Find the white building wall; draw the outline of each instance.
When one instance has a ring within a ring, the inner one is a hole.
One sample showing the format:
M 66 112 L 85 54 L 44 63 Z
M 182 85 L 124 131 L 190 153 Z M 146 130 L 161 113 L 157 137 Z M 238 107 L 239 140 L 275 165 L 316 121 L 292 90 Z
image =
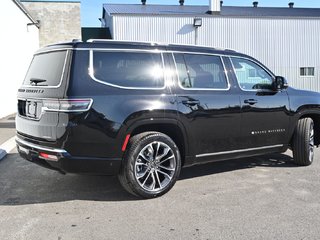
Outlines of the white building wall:
M 31 26 L 27 27 L 27 23 L 31 23 L 30 19 L 22 12 L 12 0 L 1 0 L 0 7 L 0 28 L 1 32 L 0 43 L 1 48 L 0 63 L 1 74 L 0 81 L 1 90 L 0 97 L 0 118 L 4 117 L 17 111 L 17 91 L 23 80 L 34 52 L 38 49 L 39 43 L 39 32 L 37 26 Z
M 198 44 L 218 47 L 223 48 L 230 48 L 240 52 L 248 54 L 258 59 L 272 70 L 275 74 L 285 76 L 288 80 L 290 85 L 297 88 L 320 91 L 320 18 L 290 18 L 268 18 L 220 17 L 203 17 L 203 25 L 199 28 L 198 39 Z M 193 21 L 194 17 L 178 16 L 174 17 L 162 16 L 133 16 L 113 15 L 113 30 L 112 35 L 115 40 L 125 40 L 152 41 L 168 43 L 194 44 L 195 40 L 195 30 L 193 26 Z M 315 67 L 315 77 L 300 77 L 300 67 Z

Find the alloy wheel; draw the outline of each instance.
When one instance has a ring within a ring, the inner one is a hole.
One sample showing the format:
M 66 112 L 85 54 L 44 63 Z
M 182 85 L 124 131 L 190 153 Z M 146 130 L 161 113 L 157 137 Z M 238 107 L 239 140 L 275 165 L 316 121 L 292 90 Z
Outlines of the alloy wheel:
M 168 145 L 163 142 L 155 141 L 145 146 L 141 151 L 140 151 L 136 160 L 134 169 L 135 171 L 135 177 L 140 186 L 145 190 L 152 192 L 159 192 L 166 188 L 171 181 L 176 171 L 176 158 L 172 149 Z
M 309 140 L 309 161 L 312 162 L 314 157 L 314 128 L 312 123 L 310 127 Z

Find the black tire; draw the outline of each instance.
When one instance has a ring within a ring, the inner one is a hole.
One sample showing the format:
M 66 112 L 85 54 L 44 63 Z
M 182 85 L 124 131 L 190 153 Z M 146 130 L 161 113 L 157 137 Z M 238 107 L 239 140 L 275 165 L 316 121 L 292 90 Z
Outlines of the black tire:
M 301 166 L 308 166 L 312 164 L 314 156 L 314 124 L 312 119 L 310 118 L 304 118 L 299 120 L 294 133 L 292 151 L 293 149 L 293 158 L 295 163 Z
M 121 184 L 129 193 L 144 198 L 154 198 L 162 195 L 169 191 L 174 185 L 179 176 L 181 168 L 181 159 L 178 147 L 170 137 L 162 133 L 156 132 L 146 132 L 133 136 L 130 140 L 124 157 L 122 166 L 118 177 Z

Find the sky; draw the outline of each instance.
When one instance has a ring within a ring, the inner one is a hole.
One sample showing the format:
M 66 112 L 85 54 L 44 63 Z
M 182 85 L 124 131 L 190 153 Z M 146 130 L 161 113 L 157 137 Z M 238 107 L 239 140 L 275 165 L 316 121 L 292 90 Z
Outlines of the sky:
M 81 0 L 81 23 L 83 27 L 100 27 L 100 23 L 99 19 L 102 15 L 102 5 L 106 3 L 129 4 L 141 4 L 141 0 Z M 320 8 L 320 0 L 256 0 L 259 2 L 259 6 L 264 7 L 288 7 L 288 2 L 293 2 L 295 3 L 294 7 Z M 223 0 L 225 6 L 252 6 L 253 0 Z M 180 0 L 147 0 L 147 4 L 155 4 L 178 5 Z M 185 0 L 185 5 L 208 5 L 209 0 Z

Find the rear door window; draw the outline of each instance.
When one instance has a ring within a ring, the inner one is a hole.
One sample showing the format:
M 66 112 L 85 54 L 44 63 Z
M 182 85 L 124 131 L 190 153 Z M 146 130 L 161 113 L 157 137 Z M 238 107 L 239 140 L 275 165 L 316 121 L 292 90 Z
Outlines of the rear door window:
M 189 54 L 174 54 L 177 67 L 179 78 L 180 86 L 185 89 L 228 89 L 228 84 L 223 65 L 220 57 L 211 55 Z
M 63 51 L 57 51 L 45 53 L 37 54 L 34 56 L 28 71 L 24 80 L 23 85 L 30 86 L 58 87 L 62 81 L 63 73 L 67 56 L 67 51 L 65 50 Z
M 159 89 L 165 87 L 164 76 L 162 58 L 160 53 L 150 53 L 128 52 L 116 52 L 94 51 L 92 52 L 91 69 L 91 75 L 95 80 L 108 85 L 127 88 L 154 88 Z

